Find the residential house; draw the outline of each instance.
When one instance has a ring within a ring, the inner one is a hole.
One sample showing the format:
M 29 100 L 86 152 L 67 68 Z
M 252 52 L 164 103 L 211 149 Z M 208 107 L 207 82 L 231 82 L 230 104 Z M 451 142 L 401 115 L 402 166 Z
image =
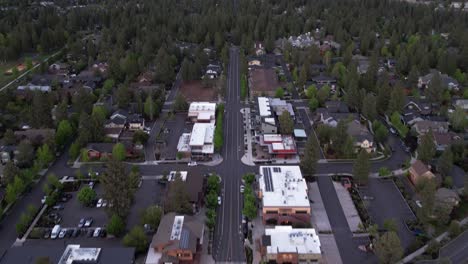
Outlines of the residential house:
M 445 133 L 444 132 L 440 133 L 441 132 L 432 132 L 433 139 L 436 147 L 437 152 L 438 151 L 443 151 L 449 147 L 453 143 L 462 139 L 461 138 L 460 136 L 453 132 L 450 131 Z
M 370 61 L 368 57 L 360 55 L 354 55 L 352 58 L 353 61 L 357 63 L 357 70 L 360 75 L 361 73 L 361 75 L 366 73 L 370 65 Z
M 329 85 L 331 86 L 336 84 L 337 82 L 336 78 L 324 74 L 320 74 L 320 75 L 313 77 L 312 78 L 312 82 L 318 85 Z
M 325 104 L 325 108 L 331 113 L 349 113 L 349 108 L 345 102 L 339 101 L 326 101 Z
M 44 143 L 44 141 L 50 138 L 55 138 L 55 130 L 53 129 L 27 129 L 29 130 L 15 131 L 14 134 L 15 136 L 18 141 L 23 141 L 21 140 L 28 139 L 34 145 L 40 145 Z
M 370 133 L 366 126 L 362 125 L 358 120 L 354 120 L 350 122 L 349 121 L 347 128 L 347 133 L 354 139 L 354 143 L 357 150 L 358 152 L 361 148 L 365 150 L 369 153 L 376 150 L 375 149 L 373 135 Z
M 407 125 L 412 125 L 417 122 L 423 120 L 428 116 L 432 114 L 432 110 L 433 108 L 430 102 L 424 99 L 408 98 L 406 103 L 403 109 L 402 117 L 402 121 Z
M 88 158 L 91 160 L 99 160 L 105 158 L 111 158 L 112 154 L 114 143 L 90 143 L 86 146 L 87 154 Z
M 104 127 L 103 131 L 105 136 L 106 137 L 107 137 L 116 141 L 118 140 L 123 130 L 123 128 L 119 127 Z M 110 124 L 105 124 L 108 125 Z
M 450 213 L 452 211 L 454 207 L 458 206 L 458 205 L 460 201 L 460 197 L 455 190 L 450 189 L 446 188 L 438 188 L 436 192 L 435 197 L 435 201 L 436 205 L 448 208 Z
M 261 166 L 259 169 L 259 187 L 258 196 L 261 201 L 262 219 L 264 224 L 282 224 L 294 224 L 298 223 L 305 224 L 310 224 L 311 210 L 307 191 L 308 189 L 306 181 L 303 177 L 299 166 Z
M 440 75 L 441 82 L 443 86 L 444 87 L 450 90 L 457 90 L 459 89 L 459 85 L 458 81 L 451 77 L 446 74 L 442 74 L 439 72 L 435 70 L 431 70 L 429 74 L 419 77 L 418 82 L 418 87 L 421 88 L 425 88 L 429 85 L 433 78 L 436 73 Z
M 333 127 L 336 127 L 339 121 L 344 120 L 354 120 L 358 118 L 358 114 L 354 113 L 344 112 L 330 112 L 328 109 L 324 108 L 317 108 L 315 116 L 313 121 L 317 124 L 322 124 Z
M 189 107 L 188 114 L 188 118 L 191 122 L 196 123 L 214 123 L 215 121 L 216 109 L 216 103 L 202 102 L 192 102 Z
M 411 166 L 409 169 L 409 175 L 411 182 L 415 185 L 423 178 L 429 179 L 433 179 L 436 177 L 435 176 L 431 171 L 429 167 L 421 161 L 420 160 L 416 160 Z
M 459 107 L 465 111 L 468 111 L 468 99 L 458 99 L 454 100 L 453 106 L 455 107 Z
M 260 56 L 265 55 L 265 48 L 262 42 L 257 41 L 257 42 L 254 43 L 254 49 L 256 56 Z
M 128 116 L 127 121 L 128 129 L 132 131 L 141 130 L 143 130 L 145 126 L 145 119 L 138 114 L 132 114 Z
M 16 161 L 15 158 L 15 157 L 19 152 L 17 149 L 17 147 L 12 145 L 8 145 L 6 146 L 1 146 L 0 149 L 0 155 L 1 163 L 4 164 L 8 163 L 10 161 Z
M 414 129 L 418 135 L 423 135 L 429 132 L 429 131 L 441 133 L 447 133 L 448 131 L 448 126 L 449 126 L 448 122 L 441 121 L 421 120 L 423 121 L 418 121 L 414 123 L 412 129 Z
M 266 117 L 261 119 L 261 130 L 262 134 L 276 134 L 278 133 L 278 129 L 276 125 L 276 121 L 275 118 L 271 117 Z
M 210 79 L 216 79 L 220 76 L 222 72 L 222 68 L 221 65 L 215 63 L 211 63 L 206 66 L 205 76 L 206 76 Z
M 249 70 L 254 67 L 258 67 L 262 66 L 262 62 L 259 60 L 261 59 L 253 58 L 248 61 Z
M 57 75 L 66 75 L 68 74 L 70 69 L 70 65 L 66 63 L 57 62 L 59 63 L 54 63 L 49 66 L 49 70 L 48 68 L 49 73 Z
M 319 237 L 314 228 L 294 228 L 291 226 L 276 226 L 273 228 L 266 228 L 261 240 L 261 252 L 265 262 L 271 262 L 281 264 L 316 263 L 320 263 L 322 259 L 321 250 L 321 245 Z
M 204 223 L 195 217 L 186 215 L 177 215 L 174 213 L 168 213 L 162 217 L 157 232 L 153 237 L 148 253 L 146 261 L 147 264 L 166 263 L 194 263 L 201 251 L 203 242 L 204 230 Z

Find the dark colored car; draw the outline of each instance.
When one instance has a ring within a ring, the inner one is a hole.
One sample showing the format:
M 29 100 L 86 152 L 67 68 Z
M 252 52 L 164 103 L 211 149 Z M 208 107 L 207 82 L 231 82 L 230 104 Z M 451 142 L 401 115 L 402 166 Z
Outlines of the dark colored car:
M 80 235 L 81 231 L 81 229 L 79 228 L 74 228 L 73 230 L 72 237 L 78 237 Z
M 91 229 L 88 229 L 87 233 L 87 237 L 92 237 L 94 232 L 94 230 L 90 228 Z

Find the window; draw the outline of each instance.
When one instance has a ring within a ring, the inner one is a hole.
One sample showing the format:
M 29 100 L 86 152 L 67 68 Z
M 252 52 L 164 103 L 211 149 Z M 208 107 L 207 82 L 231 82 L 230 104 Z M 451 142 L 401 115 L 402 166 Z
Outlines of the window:
M 267 210 L 266 213 L 269 214 L 276 214 L 279 213 L 275 210 Z
M 297 209 L 296 214 L 307 214 L 307 211 L 303 210 L 298 210 Z

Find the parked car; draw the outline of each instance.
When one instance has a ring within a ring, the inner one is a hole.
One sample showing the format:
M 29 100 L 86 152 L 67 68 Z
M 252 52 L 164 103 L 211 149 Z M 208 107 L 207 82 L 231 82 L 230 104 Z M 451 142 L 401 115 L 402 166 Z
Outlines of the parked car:
M 99 227 L 95 229 L 93 235 L 93 237 L 99 237 L 101 230 L 101 228 Z
M 422 208 L 422 204 L 420 200 L 416 200 L 415 202 L 418 207 L 421 208 Z
M 99 172 L 88 172 L 88 177 L 90 177 L 90 178 L 94 176 L 99 176 Z
M 93 221 L 93 219 L 92 218 L 88 218 L 88 220 L 87 218 L 84 224 L 84 227 L 90 227 L 92 225 Z
M 94 230 L 93 229 L 89 229 L 87 232 L 87 237 L 92 237 L 94 233 Z
M 389 129 L 392 134 L 396 134 L 396 130 L 394 128 L 390 127 L 390 129 Z
M 73 229 L 67 229 L 66 234 L 65 232 L 65 236 L 69 238 L 70 237 L 71 237 L 74 231 Z
M 98 208 L 102 207 L 103 204 L 103 200 L 104 199 L 100 198 L 97 203 L 96 206 Z
M 375 197 L 371 196 L 364 195 L 363 198 L 363 200 L 374 200 L 374 198 Z
M 83 218 L 81 218 L 79 222 L 78 227 L 80 228 L 84 227 L 85 221 L 87 221 Z
M 218 205 L 221 205 L 221 198 L 222 197 L 218 196 Z
M 244 185 L 240 185 L 240 192 L 243 193 L 244 193 L 245 188 Z
M 61 204 L 58 204 L 54 206 L 51 208 L 54 210 L 63 210 L 64 208 L 65 207 Z
M 193 161 L 191 162 L 189 162 L 188 165 L 189 167 L 196 166 L 197 166 L 197 162 Z
M 48 196 L 43 196 L 43 198 L 41 200 L 41 204 L 45 204 L 47 197 Z
M 55 225 L 51 232 L 51 239 L 55 239 L 57 238 L 59 234 L 61 229 L 60 225 Z
M 92 181 L 91 180 L 88 184 L 88 185 L 92 190 L 94 187 L 95 183 Z
M 100 233 L 100 237 L 106 237 L 107 233 L 105 229 L 103 228 L 102 228 Z
M 60 238 L 64 238 L 67 231 L 67 229 L 62 229 L 59 234 L 58 237 Z

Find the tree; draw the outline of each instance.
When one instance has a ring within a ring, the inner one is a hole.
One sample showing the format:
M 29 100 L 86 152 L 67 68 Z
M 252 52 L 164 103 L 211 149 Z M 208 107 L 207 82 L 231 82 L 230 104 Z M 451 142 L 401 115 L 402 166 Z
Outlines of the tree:
M 156 205 L 152 205 L 148 207 L 142 212 L 142 213 L 140 217 L 140 223 L 143 225 L 147 224 L 150 226 L 152 230 L 156 230 L 158 228 L 163 212 L 162 208 Z
M 187 110 L 189 106 L 185 98 L 182 94 L 178 93 L 175 98 L 173 105 L 173 110 L 175 111 L 182 112 Z
M 384 229 L 388 232 L 391 231 L 396 233 L 398 231 L 398 227 L 397 224 L 394 219 L 385 219 L 383 225 Z
M 278 87 L 275 92 L 275 97 L 278 98 L 282 99 L 284 96 L 284 89 L 282 87 Z
M 375 136 L 376 141 L 380 143 L 384 143 L 388 137 L 388 130 L 383 124 L 376 120 L 373 124 L 373 128 Z
M 460 107 L 459 106 L 455 107 L 455 111 L 449 115 L 450 119 L 450 122 L 453 128 L 457 131 L 464 131 L 464 130 L 468 125 L 468 120 L 466 119 L 466 115 L 465 111 Z
M 193 211 L 188 194 L 186 188 L 185 184 L 181 179 L 180 175 L 176 175 L 175 180 L 170 184 L 169 189 L 169 194 L 165 201 L 164 205 L 164 209 L 166 213 L 171 212 L 175 212 L 181 214 L 191 214 Z
M 133 144 L 134 143 L 146 144 L 149 138 L 149 135 L 143 131 L 139 130 L 136 130 L 134 134 L 132 140 Z
M 458 221 L 454 220 L 453 219 L 450 223 L 448 230 L 449 234 L 450 234 L 451 238 L 455 238 L 456 237 L 460 234 L 462 230 L 461 231 L 460 223 Z
M 107 163 L 107 171 L 101 177 L 101 182 L 104 188 L 104 196 L 110 204 L 114 205 L 110 207 L 109 213 L 118 215 L 123 218 L 127 216 L 129 212 L 131 204 L 133 200 L 134 190 L 131 177 L 128 177 L 127 173 L 125 169 L 125 165 L 120 161 L 113 158 Z
M 440 103 L 442 100 L 442 96 L 444 89 L 442 84 L 441 77 L 439 72 L 435 72 L 427 88 L 426 92 L 429 100 L 434 103 Z
M 81 151 L 79 143 L 76 141 L 70 145 L 69 152 L 69 154 L 71 159 L 76 159 L 80 155 L 80 151 Z
M 55 141 L 56 141 L 57 146 L 61 148 L 62 147 L 66 144 L 65 143 L 69 141 L 73 134 L 73 129 L 71 123 L 67 120 L 61 120 L 59 124 L 57 129 Z
M 317 94 L 317 89 L 315 85 L 310 85 L 306 90 L 306 94 L 307 98 L 312 99 L 310 98 L 315 98 Z
M 423 178 L 417 182 L 416 187 L 420 196 L 421 200 L 422 207 L 417 211 L 418 215 L 422 222 L 428 222 L 431 218 L 433 214 L 435 203 L 435 196 L 437 185 L 435 180 Z
M 369 175 L 370 169 L 370 165 L 368 153 L 364 150 L 361 150 L 358 155 L 356 161 L 354 162 L 353 169 L 353 173 L 354 177 L 360 185 L 365 184 L 367 183 Z
M 317 99 L 316 98 L 312 98 L 310 99 L 309 100 L 309 108 L 312 112 L 316 110 L 319 106 L 319 103 Z
M 400 240 L 398 236 L 395 232 L 389 231 L 391 232 L 387 232 L 377 239 L 375 246 L 375 252 L 381 264 L 382 263 L 387 264 L 395 263 L 400 260 L 404 253 L 401 244 Z
M 4 135 L 3 139 L 5 144 L 8 145 L 12 145 L 16 143 L 16 136 L 14 134 L 13 130 L 9 129 L 7 129 Z
M 130 102 L 130 96 L 129 90 L 127 85 L 123 84 L 119 86 L 116 92 L 116 98 L 117 104 L 119 108 L 126 108 Z
M 450 148 L 447 148 L 442 154 L 437 161 L 437 168 L 440 173 L 444 176 L 448 176 L 452 169 L 453 165 L 453 154 Z
M 363 115 L 369 119 L 371 121 L 375 120 L 375 119 L 377 116 L 376 100 L 375 96 L 371 94 L 367 94 L 363 101 L 362 110 Z
M 153 100 L 151 95 L 148 95 L 145 101 L 144 106 L 144 110 L 145 116 L 151 120 L 153 120 L 157 112 L 157 108 Z
M 285 135 L 291 135 L 293 132 L 294 126 L 294 122 L 289 112 L 288 111 L 284 111 L 279 117 L 279 121 L 281 133 Z
M 127 247 L 134 247 L 137 253 L 142 253 L 146 251 L 149 243 L 148 239 L 145 233 L 143 228 L 140 226 L 134 226 L 130 231 L 130 232 L 125 235 L 123 239 L 123 244 Z
M 20 171 L 18 167 L 15 165 L 13 161 L 10 161 L 6 163 L 6 164 L 3 171 L 3 177 L 0 178 L 1 179 L 1 183 L 6 186 L 8 184 L 13 181 L 15 177 L 20 175 Z
M 396 112 L 401 113 L 405 103 L 405 96 L 403 88 L 398 84 L 393 88 L 393 89 L 390 95 L 390 98 L 387 111 L 388 113 L 392 113 Z
M 118 143 L 114 145 L 112 151 L 112 158 L 118 160 L 118 161 L 122 161 L 125 160 L 126 156 L 126 150 L 125 146 L 121 143 Z
M 422 136 L 420 144 L 419 144 L 417 149 L 418 159 L 426 163 L 427 163 L 432 160 L 436 153 L 436 147 L 432 137 L 432 131 L 429 131 L 429 132 Z
M 41 166 L 44 166 L 50 163 L 54 160 L 54 156 L 49 147 L 48 144 L 43 144 L 42 146 L 38 148 L 37 153 L 37 160 Z
M 88 186 L 84 186 L 79 192 L 77 196 L 79 202 L 83 204 L 85 206 L 89 206 L 92 202 L 92 201 L 96 199 L 97 196 L 95 191 Z
M 329 85 L 324 85 L 317 93 L 317 98 L 320 103 L 321 104 L 323 105 L 327 99 L 328 99 L 330 95 L 331 89 Z
M 319 160 L 319 147 L 316 140 L 314 136 L 309 136 L 309 137 L 306 144 L 304 152 L 304 157 L 301 159 L 300 164 L 302 170 L 305 175 L 309 177 L 311 177 L 315 174 L 318 158 Z
M 34 149 L 30 141 L 28 140 L 22 140 L 19 145 L 18 148 L 18 153 L 16 157 L 18 162 L 18 166 L 21 167 L 27 167 L 32 165 L 32 162 L 34 158 Z
M 117 237 L 123 234 L 125 230 L 125 224 L 122 218 L 116 214 L 113 214 L 109 221 L 107 225 L 107 229 L 108 233 Z

